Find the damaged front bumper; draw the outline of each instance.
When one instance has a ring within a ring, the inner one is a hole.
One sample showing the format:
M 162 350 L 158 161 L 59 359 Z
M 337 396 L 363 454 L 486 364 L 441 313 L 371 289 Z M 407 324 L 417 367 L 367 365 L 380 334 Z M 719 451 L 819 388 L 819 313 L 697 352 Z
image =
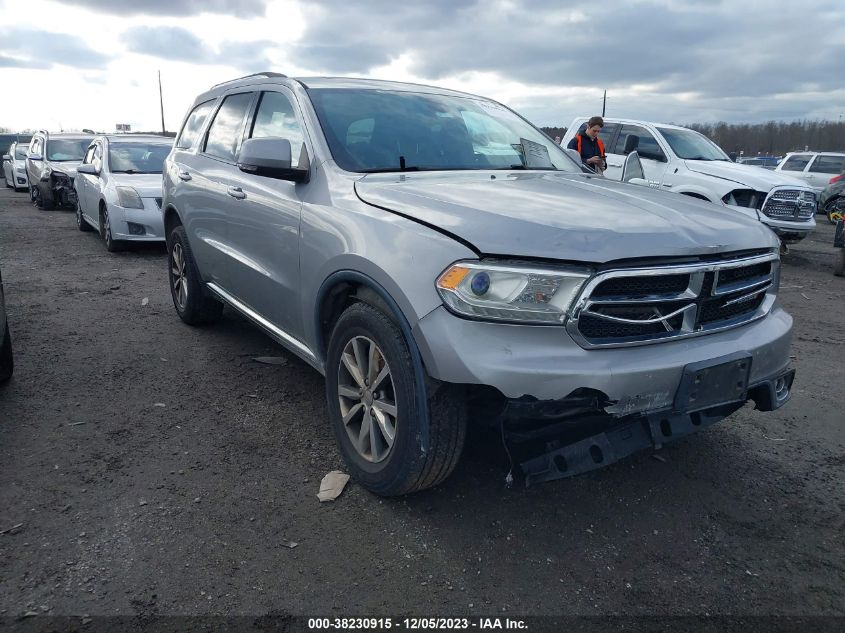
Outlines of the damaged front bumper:
M 48 178 L 42 179 L 39 183 L 40 193 L 43 199 L 49 204 L 57 206 L 75 208 L 77 201 L 77 194 L 73 186 L 73 180 L 69 175 L 52 172 Z

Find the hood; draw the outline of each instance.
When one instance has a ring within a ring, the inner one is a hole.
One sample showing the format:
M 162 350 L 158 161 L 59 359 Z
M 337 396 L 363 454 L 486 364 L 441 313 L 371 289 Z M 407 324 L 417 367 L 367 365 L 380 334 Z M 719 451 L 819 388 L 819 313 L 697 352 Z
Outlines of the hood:
M 68 175 L 73 180 L 76 176 L 78 167 L 81 165 L 81 161 L 62 161 L 60 162 L 50 162 L 49 164 L 52 171 L 63 173 Z
M 162 198 L 162 174 L 111 174 L 112 182 L 117 186 L 126 186 L 134 188 L 142 198 Z
M 371 174 L 357 181 L 355 187 L 360 200 L 439 228 L 471 244 L 482 254 L 600 263 L 620 259 L 665 256 L 688 256 L 773 247 L 777 243 L 771 231 L 762 224 L 727 208 L 688 197 L 584 174 L 553 172 L 486 172 L 439 172 L 412 174 Z
M 732 181 L 757 191 L 768 192 L 776 186 L 792 186 L 803 189 L 811 189 L 805 182 L 797 178 L 775 171 L 755 166 L 739 164 L 725 161 L 684 160 L 687 168 L 692 171 Z

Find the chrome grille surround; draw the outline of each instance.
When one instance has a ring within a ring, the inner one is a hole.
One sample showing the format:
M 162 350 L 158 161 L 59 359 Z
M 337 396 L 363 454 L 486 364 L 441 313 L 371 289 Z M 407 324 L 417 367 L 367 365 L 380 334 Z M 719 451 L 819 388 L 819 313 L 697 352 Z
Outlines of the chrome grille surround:
M 648 267 L 615 269 L 599 272 L 586 283 L 570 311 L 566 324 L 567 331 L 579 346 L 588 349 L 644 345 L 709 334 L 743 325 L 761 318 L 768 314 L 775 302 L 779 280 L 779 256 L 775 251 L 758 255 L 720 261 Z M 606 281 L 628 278 L 635 283 L 653 278 L 660 286 L 658 277 L 688 275 L 686 287 L 682 292 L 648 293 L 608 296 L 594 292 Z M 617 324 L 620 330 L 629 329 L 653 330 L 649 333 L 629 336 L 588 336 L 581 327 L 589 320 Z M 634 318 L 609 314 L 612 310 L 653 313 L 646 318 Z M 715 304 L 715 314 L 724 314 L 725 318 L 712 319 Z M 701 320 L 706 308 L 710 317 L 707 321 Z
M 765 200 L 761 209 L 762 213 L 771 219 L 793 221 L 808 221 L 815 216 L 817 205 L 817 197 L 814 191 L 791 188 L 792 187 L 776 187 L 770 191 Z

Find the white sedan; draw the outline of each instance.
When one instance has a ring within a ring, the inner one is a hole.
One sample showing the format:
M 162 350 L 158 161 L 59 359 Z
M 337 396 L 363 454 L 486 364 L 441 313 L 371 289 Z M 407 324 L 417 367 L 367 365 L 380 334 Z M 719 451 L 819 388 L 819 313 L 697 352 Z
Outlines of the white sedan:
M 28 181 L 25 166 L 25 162 L 29 146 L 27 143 L 16 142 L 11 144 L 8 153 L 2 156 L 4 177 L 7 187 L 14 188 L 15 190 L 28 188 Z
M 173 139 L 157 136 L 104 135 L 93 138 L 74 181 L 77 198 L 77 225 L 82 232 L 97 229 L 104 241 L 109 252 L 121 250 L 127 241 L 164 241 L 165 237 L 161 208 L 163 163 L 173 144 Z

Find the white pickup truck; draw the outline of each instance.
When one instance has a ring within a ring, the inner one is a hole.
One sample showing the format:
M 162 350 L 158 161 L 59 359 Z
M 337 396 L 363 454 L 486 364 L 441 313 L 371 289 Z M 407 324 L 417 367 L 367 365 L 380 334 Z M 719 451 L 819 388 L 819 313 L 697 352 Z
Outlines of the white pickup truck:
M 817 195 L 813 188 L 796 178 L 758 167 L 736 164 L 717 145 L 701 134 L 683 127 L 626 119 L 604 118 L 605 124 L 599 136 L 605 146 L 607 167 L 605 177 L 621 181 L 623 164 L 626 156 L 636 149 L 640 157 L 647 185 L 653 188 L 686 195 L 727 206 L 766 224 L 786 243 L 798 242 L 814 229 Z M 588 118 L 580 117 L 573 121 L 561 143 L 564 149 L 576 134 L 583 131 Z

